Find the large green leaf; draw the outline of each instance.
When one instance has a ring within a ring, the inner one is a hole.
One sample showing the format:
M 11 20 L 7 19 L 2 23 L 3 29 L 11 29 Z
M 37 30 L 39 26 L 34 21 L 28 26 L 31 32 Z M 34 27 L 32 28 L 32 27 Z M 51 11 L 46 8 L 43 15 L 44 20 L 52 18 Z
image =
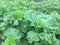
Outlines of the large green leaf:
M 37 33 L 33 31 L 29 31 L 27 34 L 27 38 L 30 44 L 31 43 L 34 41 L 39 41 L 40 40 L 38 36 L 38 33 Z

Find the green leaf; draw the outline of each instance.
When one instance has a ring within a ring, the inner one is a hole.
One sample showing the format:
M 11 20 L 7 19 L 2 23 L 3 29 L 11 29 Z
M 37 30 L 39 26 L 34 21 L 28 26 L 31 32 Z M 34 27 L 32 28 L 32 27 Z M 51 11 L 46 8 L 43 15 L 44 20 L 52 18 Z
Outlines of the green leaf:
M 51 37 L 52 35 L 47 33 L 39 33 L 39 36 L 41 40 L 44 40 L 51 44 L 52 43 L 51 40 L 52 42 Z
M 30 44 L 31 43 L 34 41 L 39 41 L 40 40 L 38 36 L 38 33 L 37 33 L 33 31 L 29 31 L 27 34 L 27 38 Z
M 31 45 L 27 42 L 29 41 L 24 41 L 26 40 L 17 42 L 17 45 Z
M 51 15 L 55 18 L 56 18 L 57 21 L 60 22 L 59 19 L 60 21 L 60 15 L 57 13 L 59 12 L 53 11 L 52 10 Z
M 18 20 L 14 20 L 13 25 L 16 26 L 14 25 L 19 25 L 19 24 Z
M 58 39 L 56 38 L 54 34 L 53 34 L 51 38 L 52 42 L 52 45 L 58 45 L 56 44 L 60 45 L 59 43 L 60 43 Z
M 17 42 L 20 38 L 21 40 L 22 34 L 23 33 L 19 32 L 20 31 L 14 28 L 8 28 L 6 32 L 4 34 L 3 38 L 6 37 L 7 37 L 4 42 L 3 44 L 6 45 L 14 45 L 12 44 L 16 45 L 16 40 Z

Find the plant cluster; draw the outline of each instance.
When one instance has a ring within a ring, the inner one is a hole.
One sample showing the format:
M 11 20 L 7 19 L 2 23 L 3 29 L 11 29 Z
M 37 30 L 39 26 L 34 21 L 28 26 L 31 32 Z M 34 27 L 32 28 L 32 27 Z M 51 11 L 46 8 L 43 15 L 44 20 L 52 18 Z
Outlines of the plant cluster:
M 58 0 L 0 0 L 0 45 L 60 45 L 60 1 Z

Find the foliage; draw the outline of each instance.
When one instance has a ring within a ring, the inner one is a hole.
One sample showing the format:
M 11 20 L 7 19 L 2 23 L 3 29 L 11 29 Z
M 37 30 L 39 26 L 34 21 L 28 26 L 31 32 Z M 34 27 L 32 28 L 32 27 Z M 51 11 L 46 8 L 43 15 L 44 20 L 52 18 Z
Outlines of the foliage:
M 58 0 L 45 0 L 41 1 L 37 0 L 38 1 L 34 0 L 22 0 L 24 1 L 20 0 L 0 0 L 0 41 L 1 39 L 0 44 L 3 45 L 60 45 L 60 11 L 59 13 L 60 9 L 60 1 Z

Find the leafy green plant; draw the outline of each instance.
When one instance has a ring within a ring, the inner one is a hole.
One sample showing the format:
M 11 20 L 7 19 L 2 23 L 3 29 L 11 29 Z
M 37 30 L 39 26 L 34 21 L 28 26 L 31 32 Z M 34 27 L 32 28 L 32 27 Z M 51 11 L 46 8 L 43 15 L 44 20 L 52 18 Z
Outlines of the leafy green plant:
M 59 6 L 60 2 L 59 0 L 49 0 L 37 1 L 37 2 L 33 0 L 22 0 L 24 1 L 20 0 L 0 0 L 1 4 L 0 2 L 0 41 L 1 39 L 0 44 L 3 45 L 60 45 L 60 11 L 59 13 L 60 9 L 60 4 Z

